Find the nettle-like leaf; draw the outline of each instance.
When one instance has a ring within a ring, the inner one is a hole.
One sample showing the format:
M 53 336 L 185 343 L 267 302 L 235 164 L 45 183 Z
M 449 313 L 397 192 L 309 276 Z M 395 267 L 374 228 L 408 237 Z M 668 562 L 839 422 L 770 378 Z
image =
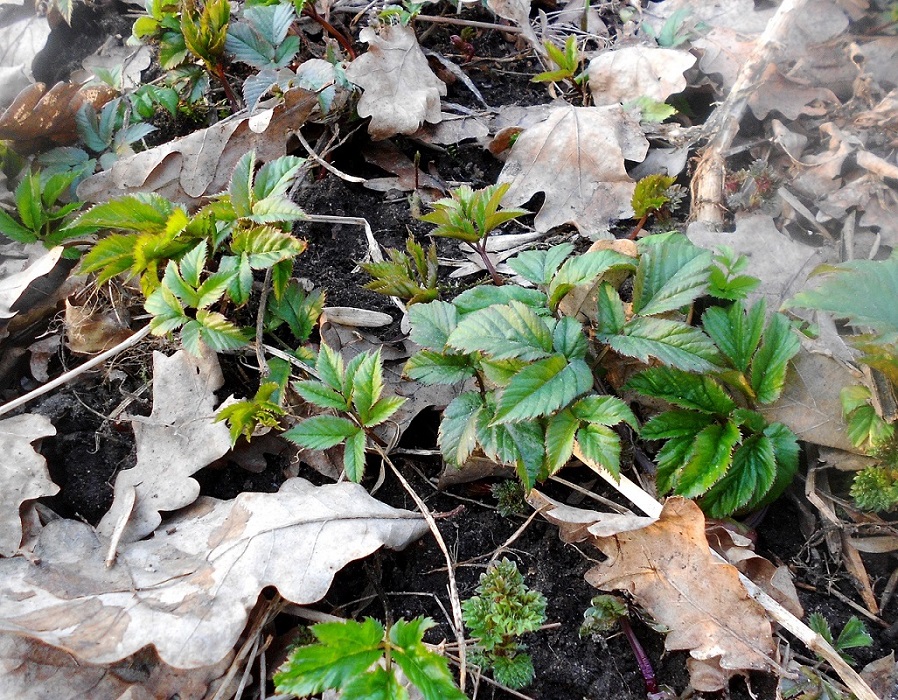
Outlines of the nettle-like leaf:
M 517 255 L 507 261 L 507 265 L 516 273 L 528 281 L 536 285 L 547 286 L 566 258 L 575 250 L 572 244 L 566 243 L 555 246 L 546 250 L 528 250 Z
M 570 361 L 563 355 L 556 354 L 529 365 L 513 376 L 501 394 L 494 419 L 495 423 L 513 423 L 548 415 L 562 408 L 592 388 L 593 378 L 590 368 L 582 359 Z
M 232 447 L 242 434 L 249 442 L 258 426 L 273 427 L 278 426 L 278 417 L 284 415 L 285 411 L 271 398 L 281 389 L 277 382 L 264 382 L 252 398 L 232 403 L 222 409 L 216 414 L 215 421 L 227 421 L 229 427 Z
M 713 342 L 701 331 L 683 322 L 667 319 L 636 316 L 624 325 L 618 333 L 596 333 L 596 339 L 607 344 L 618 353 L 638 359 L 646 364 L 653 357 L 670 366 L 687 371 L 707 372 L 717 367 L 720 360 L 719 352 Z
M 641 255 L 634 280 L 633 297 L 633 313 L 647 316 L 660 314 L 687 306 L 706 291 L 712 256 L 710 252 L 694 245 L 679 233 L 650 237 L 641 243 Z
M 507 305 L 491 306 L 465 316 L 451 333 L 446 341 L 447 345 L 463 352 L 483 352 L 495 359 L 517 358 L 523 360 L 534 360 L 549 356 L 553 351 L 552 320 L 539 315 L 533 308 L 521 302 L 511 301 Z
M 662 399 L 676 406 L 710 414 L 728 414 L 736 409 L 736 404 L 718 382 L 709 376 L 690 373 L 673 367 L 652 367 L 633 376 L 626 385 L 626 389 L 638 391 L 644 395 Z
M 276 330 L 282 323 L 287 323 L 295 339 L 301 343 L 307 342 L 322 312 L 325 300 L 325 294 L 323 290 L 313 290 L 307 294 L 295 280 L 290 282 L 281 297 L 270 300 L 266 310 L 266 328 L 270 331 Z
M 366 283 L 365 288 L 383 294 L 407 300 L 409 305 L 431 301 L 438 296 L 437 282 L 438 268 L 437 250 L 435 244 L 431 244 L 427 251 L 410 236 L 406 242 L 406 253 L 391 248 L 387 250 L 389 260 L 361 264 L 362 269 L 374 278 L 372 282 Z
M 746 373 L 760 342 L 763 330 L 766 304 L 762 299 L 746 312 L 744 303 L 740 301 L 733 304 L 726 310 L 720 307 L 711 307 L 702 315 L 702 327 L 739 372 Z
M 562 299 L 577 286 L 593 283 L 603 274 L 613 269 L 632 269 L 634 265 L 633 258 L 608 249 L 589 252 L 570 258 L 562 264 L 548 285 L 549 307 L 555 310 Z
M 800 351 L 800 343 L 787 318 L 781 314 L 775 314 L 770 320 L 764 332 L 763 341 L 752 361 L 751 370 L 751 385 L 759 402 L 765 404 L 771 403 L 778 399 L 783 389 L 788 362 Z
M 631 201 L 631 205 L 634 211 L 634 217 L 641 218 L 658 210 L 670 202 L 670 196 L 668 190 L 675 182 L 677 178 L 661 174 L 651 174 L 637 181 Z

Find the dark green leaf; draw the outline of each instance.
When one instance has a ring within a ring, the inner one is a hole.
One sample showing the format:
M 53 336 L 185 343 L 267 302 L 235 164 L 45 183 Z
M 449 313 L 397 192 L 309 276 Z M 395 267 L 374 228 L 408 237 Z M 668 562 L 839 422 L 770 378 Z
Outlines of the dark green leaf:
M 408 691 L 402 686 L 394 672 L 383 667 L 378 666 L 352 679 L 343 687 L 340 696 L 341 700 L 408 700 L 409 696 Z
M 38 241 L 38 236 L 36 232 L 22 225 L 0 208 L 0 233 L 6 236 L 12 240 L 21 243 L 32 243 Z
M 772 444 L 776 461 L 776 474 L 774 482 L 766 495 L 758 502 L 753 504 L 754 508 L 759 508 L 772 502 L 782 494 L 792 481 L 798 469 L 799 463 L 799 448 L 797 436 L 784 424 L 776 422 L 770 424 L 764 431 L 764 435 L 770 439 Z
M 525 251 L 507 261 L 508 266 L 516 273 L 533 284 L 544 286 L 548 285 L 560 265 L 570 255 L 574 248 L 572 244 L 566 243 L 551 247 L 547 250 L 531 250 Z
M 590 390 L 593 384 L 593 377 L 589 366 L 582 360 L 574 360 L 570 362 L 562 355 L 556 354 L 527 366 L 513 377 L 501 395 L 494 420 L 498 423 L 512 423 L 548 415 L 570 403 L 578 396 Z
M 423 633 L 435 624 L 427 618 L 417 618 L 411 621 L 399 620 L 389 629 L 389 636 L 393 646 L 393 659 L 416 688 L 420 690 L 425 700 L 465 700 L 466 696 L 456 687 L 444 657 L 428 649 L 423 643 Z
M 609 427 L 594 423 L 588 423 L 578 430 L 576 439 L 584 456 L 593 463 L 599 464 L 616 477 L 620 475 L 620 439 L 617 433 Z
M 719 360 L 719 355 L 713 342 L 699 330 L 679 321 L 658 318 L 635 317 L 624 326 L 620 335 L 596 334 L 597 339 L 608 344 L 618 353 L 638 359 L 647 364 L 651 356 L 664 363 L 686 371 L 709 372 L 715 368 Z
M 705 375 L 697 375 L 670 367 L 652 367 L 633 376 L 625 385 L 625 389 L 637 391 L 646 395 L 662 399 L 674 405 L 707 413 L 727 415 L 736 408 L 736 404 L 716 381 Z
M 751 364 L 751 384 L 758 402 L 765 404 L 773 403 L 781 394 L 784 385 L 788 362 L 797 354 L 800 348 L 800 342 L 797 336 L 792 330 L 789 320 L 783 314 L 775 314 L 770 320 L 764 333 L 763 341 Z
M 676 487 L 680 470 L 685 462 L 690 451 L 694 440 L 694 434 L 682 437 L 675 437 L 668 440 L 656 455 L 657 470 L 656 481 L 658 493 L 667 493 Z
M 464 352 L 482 352 L 496 359 L 518 358 L 528 360 L 535 360 L 550 355 L 552 350 L 552 332 L 546 320 L 535 313 L 533 309 L 525 304 L 517 301 L 511 301 L 508 305 L 494 306 L 469 314 L 461 320 L 447 341 L 449 345 Z
M 852 616 L 846 623 L 836 641 L 835 645 L 840 651 L 851 648 L 867 647 L 873 645 L 873 640 L 867 631 L 862 621 L 857 616 Z
M 721 518 L 728 517 L 747 505 L 760 501 L 773 485 L 776 472 L 776 465 L 772 443 L 768 438 L 762 435 L 749 436 L 735 451 L 731 467 L 728 473 L 708 490 L 702 499 L 702 509 L 712 517 Z
M 345 398 L 339 393 L 326 384 L 315 380 L 294 381 L 293 387 L 303 399 L 320 407 L 329 408 L 345 411 L 349 409 L 349 405 Z
M 508 304 L 512 300 L 517 301 L 532 307 L 536 310 L 547 314 L 545 294 L 537 290 L 520 287 L 516 285 L 506 285 L 498 287 L 493 285 L 479 285 L 463 292 L 454 299 L 453 303 L 459 315 L 465 315 L 491 306 Z
M 708 426 L 696 435 L 679 475 L 675 489 L 677 494 L 689 498 L 694 498 L 704 493 L 728 472 L 732 463 L 734 449 L 741 439 L 740 431 L 734 423 L 728 421 L 724 426 L 713 424 Z
M 546 467 L 550 475 L 562 468 L 570 458 L 573 450 L 575 436 L 580 424 L 579 420 L 570 409 L 564 409 L 548 419 L 546 430 Z
M 695 246 L 684 237 L 678 234 L 660 240 L 642 244 L 643 250 L 634 280 L 633 299 L 633 312 L 643 315 L 654 315 L 677 309 L 690 304 L 706 291 L 708 280 L 708 270 L 712 261 L 711 252 Z
M 581 325 L 576 319 L 566 316 L 558 321 L 553 332 L 553 349 L 569 359 L 583 359 L 586 355 L 588 344 Z
M 251 195 L 256 155 L 255 150 L 250 150 L 239 159 L 232 175 L 228 191 L 231 205 L 237 217 L 248 217 L 252 212 L 252 199 Z
M 760 342 L 764 324 L 766 305 L 762 299 L 756 303 L 746 312 L 744 303 L 740 301 L 732 304 L 727 311 L 719 307 L 711 307 L 702 315 L 702 326 L 705 331 L 731 361 L 736 369 L 743 373 L 747 371 L 752 357 Z
M 305 448 L 319 450 L 327 449 L 341 443 L 348 438 L 360 432 L 359 428 L 351 421 L 346 418 L 326 415 L 318 415 L 304 420 L 294 427 L 284 432 L 283 437 Z
M 474 369 L 468 356 L 466 355 L 448 353 L 444 354 L 430 350 L 422 350 L 411 356 L 404 367 L 404 374 L 426 385 L 439 384 L 452 384 L 461 382 L 475 375 Z
M 384 387 L 383 380 L 383 371 L 380 348 L 373 353 L 366 352 L 354 375 L 352 401 L 362 425 L 369 426 L 370 411 L 381 396 Z
M 457 397 L 445 408 L 439 428 L 438 441 L 443 457 L 450 465 L 461 466 L 466 462 L 477 445 L 477 431 L 476 424 L 480 412 L 484 407 L 483 399 L 478 392 L 466 392 Z
M 382 398 L 375 402 L 369 411 L 365 424 L 366 427 L 373 427 L 379 425 L 387 420 L 406 402 L 406 398 L 398 396 L 389 396 Z
M 294 337 L 301 342 L 307 341 L 322 311 L 324 302 L 324 294 L 322 290 L 316 290 L 306 293 L 296 281 L 289 283 L 280 299 L 270 300 L 268 308 L 271 316 L 287 323 Z
M 357 429 L 354 433 L 350 434 L 346 439 L 344 451 L 344 469 L 349 480 L 355 483 L 360 483 L 364 474 L 365 466 L 365 448 L 367 440 L 365 433 L 361 429 Z
M 658 440 L 685 437 L 693 437 L 714 421 L 714 417 L 709 414 L 678 409 L 674 409 L 663 413 L 650 419 L 642 428 L 639 435 L 646 440 Z
M 636 418 L 630 408 L 620 399 L 614 396 L 593 394 L 585 397 L 576 402 L 571 409 L 574 415 L 580 420 L 587 422 L 611 426 L 626 422 L 635 429 L 639 426 Z
M 596 333 L 605 336 L 616 335 L 625 327 L 626 319 L 623 303 L 616 289 L 609 282 L 604 282 L 598 287 L 597 300 L 598 315 Z

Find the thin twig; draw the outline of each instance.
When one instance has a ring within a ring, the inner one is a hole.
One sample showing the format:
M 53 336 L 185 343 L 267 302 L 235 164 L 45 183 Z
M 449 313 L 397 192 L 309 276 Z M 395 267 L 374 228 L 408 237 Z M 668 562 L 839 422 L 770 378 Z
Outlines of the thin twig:
M 8 413 L 42 395 L 72 380 L 81 374 L 101 364 L 112 357 L 135 345 L 145 338 L 150 332 L 150 327 L 147 325 L 120 343 L 83 364 L 64 373 L 55 379 L 20 397 L 0 406 L 0 416 Z
M 255 349 L 259 372 L 261 376 L 269 375 L 269 366 L 265 358 L 263 350 L 264 319 L 267 305 L 268 297 L 272 274 L 272 267 L 266 269 L 256 320 L 256 338 Z
M 483 29 L 494 30 L 510 34 L 515 34 L 522 33 L 523 30 L 519 27 L 511 25 L 505 25 L 440 16 L 424 15 L 418 14 L 414 20 L 441 24 L 445 24 Z
M 312 159 L 322 167 L 344 181 L 352 183 L 363 183 L 368 182 L 366 178 L 348 175 L 339 170 L 316 153 L 299 130 L 294 133 L 310 157 Z

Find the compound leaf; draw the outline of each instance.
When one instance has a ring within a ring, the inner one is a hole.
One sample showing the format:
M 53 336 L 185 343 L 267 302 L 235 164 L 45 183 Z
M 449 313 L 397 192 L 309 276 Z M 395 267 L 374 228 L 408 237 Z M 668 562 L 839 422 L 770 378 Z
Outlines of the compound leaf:
M 745 373 L 760 342 L 764 323 L 766 304 L 763 299 L 756 303 L 746 312 L 744 302 L 738 301 L 725 310 L 719 307 L 711 307 L 702 315 L 702 325 L 704 330 L 714 341 L 723 353 L 728 357 L 739 372 Z
M 635 416 L 629 407 L 620 399 L 614 396 L 593 394 L 585 397 L 576 402 L 571 409 L 574 415 L 580 420 L 610 426 L 625 422 L 637 429 L 638 423 Z
M 680 471 L 675 489 L 677 494 L 689 498 L 694 498 L 704 493 L 728 472 L 732 464 L 734 448 L 742 437 L 735 423 L 728 421 L 724 426 L 716 424 L 709 425 L 696 435 L 689 452 Z
M 731 469 L 718 483 L 714 484 L 702 498 L 702 509 L 712 517 L 728 517 L 740 509 L 760 501 L 770 489 L 774 481 L 777 470 L 772 442 L 765 435 L 751 435 L 734 451 Z
M 736 408 L 736 404 L 716 381 L 707 376 L 694 374 L 670 367 L 652 367 L 633 376 L 627 383 L 625 388 L 637 391 L 646 395 L 662 399 L 676 406 L 712 414 L 722 414 L 727 415 Z
M 593 384 L 593 377 L 589 366 L 582 360 L 569 361 L 562 355 L 556 354 L 527 366 L 515 375 L 501 394 L 494 421 L 498 423 L 512 423 L 548 415 L 570 403 L 578 396 L 590 390 Z
M 302 398 L 311 403 L 323 408 L 329 408 L 343 411 L 348 410 L 349 406 L 345 398 L 339 393 L 325 383 L 314 380 L 295 381 L 293 387 Z
M 783 389 L 788 362 L 797 354 L 800 348 L 800 340 L 792 331 L 790 321 L 783 314 L 775 314 L 770 320 L 764 333 L 764 339 L 751 364 L 751 384 L 758 401 L 763 404 L 770 404 L 779 397 Z
M 379 399 L 371 406 L 364 424 L 367 427 L 373 427 L 378 425 L 389 419 L 406 401 L 406 397 L 394 396 L 390 396 Z
M 368 352 L 363 353 L 364 357 L 359 363 L 353 379 L 353 385 L 352 402 L 363 425 L 369 425 L 370 413 L 372 408 L 381 396 L 384 387 L 383 378 L 383 372 L 380 348 L 373 353 Z
M 551 354 L 553 344 L 551 329 L 544 318 L 540 317 L 530 306 L 518 301 L 511 301 L 508 305 L 492 306 L 465 316 L 450 335 L 447 342 L 451 346 L 464 352 L 482 352 L 496 359 L 516 358 L 526 360 L 537 360 Z
M 678 234 L 644 244 L 634 281 L 633 296 L 633 312 L 644 315 L 654 315 L 677 309 L 691 303 L 707 289 L 709 270 L 713 258 L 711 252 L 695 246 L 682 236 Z
M 686 371 L 707 372 L 714 369 L 720 356 L 714 344 L 704 333 L 682 322 L 659 318 L 635 317 L 624 326 L 620 334 L 597 334 L 595 338 L 607 344 L 618 353 L 638 359 L 647 364 L 650 357 L 654 357 L 664 363 Z
M 397 620 L 390 629 L 389 636 L 393 646 L 392 654 L 394 660 L 414 686 L 420 690 L 425 700 L 465 700 L 466 696 L 456 687 L 444 657 L 428 649 L 423 642 L 424 632 L 435 624 L 432 620 L 425 618 L 416 618 L 410 621 Z

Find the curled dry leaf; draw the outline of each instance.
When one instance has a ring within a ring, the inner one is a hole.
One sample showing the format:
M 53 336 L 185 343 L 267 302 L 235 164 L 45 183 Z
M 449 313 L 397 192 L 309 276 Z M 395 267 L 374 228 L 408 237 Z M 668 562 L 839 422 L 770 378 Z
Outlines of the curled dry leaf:
M 132 335 L 129 325 L 122 314 L 110 309 L 100 310 L 72 304 L 66 299 L 65 321 L 67 345 L 70 350 L 77 354 L 94 354 L 102 352 L 123 341 Z
M 613 51 L 607 51 L 593 58 L 588 65 L 589 88 L 596 105 L 607 105 L 628 101 L 645 96 L 662 103 L 671 95 L 686 89 L 687 83 L 683 73 L 695 63 L 696 57 L 685 51 L 645 46 L 632 46 Z
M 570 222 L 587 236 L 609 238 L 608 228 L 610 221 L 632 216 L 630 202 L 635 186 L 625 170 L 624 160 L 641 161 L 647 153 L 648 144 L 638 123 L 618 105 L 599 107 L 554 107 L 544 121 L 523 131 L 515 142 L 498 182 L 509 182 L 510 186 L 503 200 L 503 206 L 510 207 L 521 206 L 537 193 L 545 192 L 545 202 L 535 218 L 534 226 L 540 233 Z
M 20 507 L 22 503 L 42 497 L 55 495 L 60 488 L 51 481 L 46 461 L 31 445 L 33 441 L 56 434 L 56 429 L 48 419 L 36 414 L 24 414 L 0 421 L 0 489 L 0 555 L 10 557 L 18 550 L 22 539 L 22 521 L 20 515 Z
M 539 494 L 532 505 L 544 507 L 543 517 L 559 526 L 563 538 L 587 540 L 607 556 L 607 560 L 587 572 L 586 580 L 600 590 L 626 590 L 652 618 L 669 629 L 664 643 L 667 650 L 688 650 L 691 685 L 698 691 L 711 692 L 725 688 L 732 676 L 751 670 L 774 671 L 777 667 L 770 657 L 775 651 L 771 625 L 764 609 L 746 591 L 734 566 L 715 560 L 705 535 L 705 519 L 699 507 L 691 501 L 677 497 L 668 499 L 658 519 L 595 513 L 583 511 L 558 504 Z
M 191 475 L 226 453 L 230 447 L 229 431 L 224 422 L 213 422 L 217 399 L 214 392 L 222 386 L 223 380 L 216 354 L 208 350 L 199 358 L 182 350 L 169 357 L 155 351 L 153 358 L 153 408 L 150 417 L 133 417 L 131 421 L 135 435 L 137 462 L 133 468 L 120 471 L 116 478 L 113 505 L 98 525 L 98 533 L 110 538 L 121 521 L 128 520 L 121 542 L 135 541 L 151 533 L 161 522 L 160 511 L 173 511 L 191 504 L 199 495 L 199 484 Z M 129 498 L 132 489 L 137 497 L 131 510 Z
M 397 134 L 412 134 L 426 121 L 434 124 L 441 121 L 440 97 L 447 94 L 446 86 L 432 71 L 411 26 L 388 25 L 382 28 L 380 34 L 368 26 L 360 32 L 360 39 L 370 45 L 368 51 L 350 64 L 346 71 L 347 78 L 365 91 L 358 104 L 358 115 L 372 118 L 367 129 L 373 138 L 382 139 Z
M 252 119 L 258 121 L 263 117 L 267 119 L 267 126 L 261 133 L 253 130 L 248 114 L 243 112 L 186 136 L 117 161 L 113 166 L 84 180 L 78 187 L 78 197 L 84 201 L 97 202 L 122 195 L 153 191 L 174 202 L 195 206 L 202 204 L 205 198 L 226 189 L 238 160 L 248 151 L 255 150 L 258 159 L 266 162 L 285 155 L 288 138 L 301 128 L 318 104 L 317 93 L 295 88 L 285 93 L 283 104 L 255 114 Z
M 53 269 L 63 252 L 63 246 L 58 246 L 48 251 L 44 251 L 42 246 L 36 243 L 32 250 L 37 249 L 43 251 L 25 267 L 0 278 L 0 319 L 9 319 L 16 315 L 17 311 L 11 310 L 16 302 L 34 280 L 45 275 Z
M 34 551 L 38 565 L 22 557 L 0 560 L 0 630 L 26 635 L 92 664 L 113 664 L 152 644 L 163 663 L 181 669 L 201 668 L 216 664 L 229 654 L 245 628 L 249 612 L 264 587 L 275 586 L 283 597 L 297 604 L 311 604 L 326 595 L 336 570 L 385 546 L 399 550 L 425 533 L 428 527 L 420 514 L 393 508 L 370 497 L 361 485 L 342 483 L 317 487 L 299 478 L 287 480 L 276 494 L 246 492 L 229 502 L 204 497 L 169 520 L 148 540 L 124 545 L 113 568 L 104 566 L 106 544 L 87 524 L 63 519 L 50 522 L 42 531 Z

